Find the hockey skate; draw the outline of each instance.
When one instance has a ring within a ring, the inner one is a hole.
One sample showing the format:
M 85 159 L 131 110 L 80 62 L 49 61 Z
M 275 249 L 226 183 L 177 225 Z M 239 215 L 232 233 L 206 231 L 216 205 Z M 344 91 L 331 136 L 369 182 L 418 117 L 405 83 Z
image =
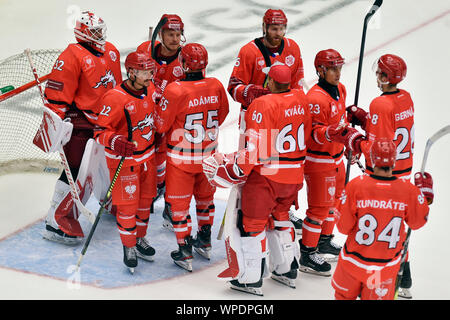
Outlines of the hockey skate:
M 173 222 L 171 216 L 171 214 L 170 205 L 166 203 L 162 214 L 163 220 L 163 227 L 170 231 L 174 231 L 173 226 Z
M 203 257 L 209 260 L 210 260 L 211 252 L 211 225 L 205 225 L 201 227 L 200 231 L 197 232 L 197 236 L 193 241 L 194 250 Z
M 193 257 L 192 252 L 192 244 L 193 240 L 191 236 L 185 238 L 185 242 L 183 245 L 179 244 L 179 249 L 171 252 L 171 256 L 174 261 L 175 264 L 186 270 L 190 272 L 192 272 L 192 261 Z
M 66 245 L 73 246 L 77 245 L 81 243 L 81 238 L 79 237 L 69 235 L 65 233 L 57 227 L 54 227 L 46 222 L 45 229 L 43 234 L 43 238 L 47 240 L 59 243 Z
M 289 212 L 289 220 L 293 223 L 295 232 L 297 237 L 300 239 L 302 235 L 302 230 L 303 220 L 295 215 L 295 211 L 291 210 Z
M 135 246 L 129 248 L 125 246 L 123 246 L 124 257 L 123 260 L 124 264 L 128 267 L 130 273 L 133 274 L 134 274 L 135 267 L 137 267 L 138 261 L 137 262 L 136 248 Z
M 278 274 L 278 273 L 274 271 L 271 276 L 272 279 L 278 282 L 294 289 L 296 288 L 296 284 L 295 281 L 297 277 L 297 269 L 295 269 L 283 274 Z
M 263 281 L 261 278 L 259 281 L 255 283 L 251 283 L 243 284 L 238 282 L 238 280 L 232 280 L 229 282 L 231 286 L 230 288 L 234 290 L 241 291 L 247 293 L 253 294 L 259 296 L 263 296 L 262 287 Z
M 138 257 L 144 260 L 152 262 L 154 261 L 155 249 L 151 247 L 147 240 L 143 237 L 141 238 L 137 238 L 136 245 L 136 251 L 137 257 Z
M 327 262 L 318 254 L 318 250 L 315 248 L 308 248 L 301 244 L 301 253 L 299 270 L 306 273 L 323 276 L 331 276 L 331 265 Z
M 320 237 L 318 245 L 318 252 L 326 262 L 336 262 L 338 259 L 339 254 L 342 247 L 338 245 L 334 242 L 332 240 L 334 236 L 335 235 L 320 235 Z
M 402 276 L 398 290 L 398 297 L 406 299 L 412 299 L 412 295 L 410 289 L 412 286 L 412 281 L 410 269 L 410 262 L 408 261 L 406 262 L 405 263 L 404 268 Z

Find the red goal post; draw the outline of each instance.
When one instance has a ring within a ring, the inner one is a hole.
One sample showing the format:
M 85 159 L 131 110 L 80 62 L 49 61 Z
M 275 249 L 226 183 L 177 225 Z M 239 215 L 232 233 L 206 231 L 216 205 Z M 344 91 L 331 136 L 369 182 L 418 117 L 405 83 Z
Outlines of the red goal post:
M 21 53 L 0 61 L 0 87 L 13 86 L 13 90 L 0 94 L 0 174 L 19 172 L 44 172 L 59 173 L 62 169 L 58 152 L 49 154 L 45 153 L 33 144 L 33 138 L 40 125 L 44 107 L 35 80 L 25 53 Z M 41 83 L 45 83 L 57 58 L 62 51 L 57 49 L 31 50 L 32 57 L 38 73 Z

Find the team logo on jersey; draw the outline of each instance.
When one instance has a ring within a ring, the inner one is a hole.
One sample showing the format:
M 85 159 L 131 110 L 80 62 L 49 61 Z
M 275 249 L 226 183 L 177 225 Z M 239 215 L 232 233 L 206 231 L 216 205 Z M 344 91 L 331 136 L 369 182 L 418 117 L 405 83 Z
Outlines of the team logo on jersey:
M 115 62 L 117 60 L 117 56 L 115 52 L 113 51 L 109 51 L 109 54 L 112 61 Z
M 173 75 L 178 78 L 182 76 L 183 76 L 183 71 L 181 67 L 182 66 L 175 66 L 173 69 Z
M 129 102 L 129 103 L 125 105 L 125 109 L 131 114 L 135 114 L 137 112 L 136 108 L 134 104 L 134 102 Z
M 107 89 L 108 83 L 112 83 L 112 87 L 115 87 L 116 85 L 116 81 L 114 75 L 111 70 L 108 70 L 105 75 L 101 77 L 99 82 L 97 82 L 95 86 L 92 88 L 96 89 L 102 86 Z
M 141 137 L 149 141 L 151 140 L 153 132 L 152 128 L 154 127 L 154 120 L 152 114 L 152 113 L 146 115 L 144 119 L 140 121 L 138 121 L 137 125 L 132 128 L 132 131 L 139 130 L 141 131 Z
M 290 67 L 294 64 L 295 60 L 295 57 L 291 55 L 288 55 L 285 59 L 285 64 Z

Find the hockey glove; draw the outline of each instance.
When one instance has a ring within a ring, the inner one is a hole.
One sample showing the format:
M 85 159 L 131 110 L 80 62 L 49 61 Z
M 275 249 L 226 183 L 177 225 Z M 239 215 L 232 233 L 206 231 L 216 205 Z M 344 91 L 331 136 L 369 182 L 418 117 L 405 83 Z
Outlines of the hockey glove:
M 111 137 L 110 144 L 111 149 L 121 156 L 127 157 L 131 156 L 136 149 L 136 147 L 135 143 L 128 141 L 127 138 L 121 135 L 115 135 Z
M 426 198 L 429 205 L 432 204 L 432 203 L 434 199 L 433 182 L 432 178 L 430 174 L 426 172 L 423 173 L 423 176 L 420 172 L 416 172 L 414 176 L 414 182 L 416 186 L 420 189 L 422 193 Z
M 347 114 L 347 118 L 348 122 L 355 126 L 355 125 L 359 125 L 364 130 L 365 130 L 368 113 L 364 110 L 354 105 L 352 105 L 346 108 Z
M 228 188 L 234 186 L 232 185 L 239 184 L 245 182 L 245 177 L 242 173 L 238 166 L 229 159 L 224 155 L 220 153 L 216 153 L 211 156 L 204 159 L 202 163 L 203 171 L 211 185 L 218 187 L 224 188 Z
M 166 86 L 167 86 L 167 80 L 162 80 L 157 78 L 153 78 L 153 82 L 155 86 L 155 90 L 152 96 L 153 101 L 157 104 L 158 104 L 162 96 Z
M 245 105 L 249 106 L 252 102 L 255 99 L 263 95 L 269 94 L 270 92 L 271 91 L 266 88 L 264 88 L 260 85 L 250 84 L 245 87 L 243 94 L 243 96 L 245 103 Z
M 344 133 L 346 129 L 346 128 L 345 124 L 341 123 L 336 123 L 338 124 L 333 124 L 327 127 L 325 132 L 325 136 L 328 141 L 331 142 L 338 142 L 344 144 L 346 140 L 345 139 Z

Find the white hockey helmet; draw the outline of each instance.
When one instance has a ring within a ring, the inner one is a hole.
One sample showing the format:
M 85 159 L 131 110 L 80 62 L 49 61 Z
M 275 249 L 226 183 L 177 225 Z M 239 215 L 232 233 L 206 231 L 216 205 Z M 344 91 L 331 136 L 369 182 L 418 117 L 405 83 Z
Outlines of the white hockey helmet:
M 105 50 L 106 36 L 106 25 L 102 18 L 89 11 L 83 11 L 76 21 L 74 32 L 76 40 L 81 43 L 87 43 L 91 46 L 100 50 L 103 51 Z

